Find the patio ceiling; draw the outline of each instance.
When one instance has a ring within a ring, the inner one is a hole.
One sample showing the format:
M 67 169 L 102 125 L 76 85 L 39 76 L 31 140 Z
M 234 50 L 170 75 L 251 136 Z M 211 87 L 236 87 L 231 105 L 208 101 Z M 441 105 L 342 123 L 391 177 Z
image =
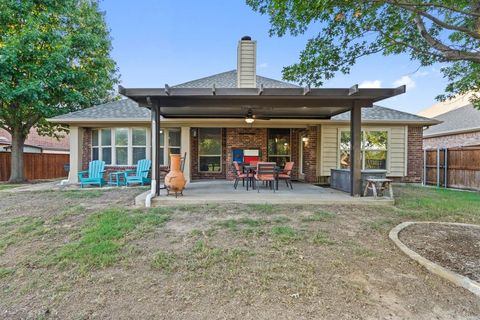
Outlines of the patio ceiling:
M 256 117 L 262 117 L 272 119 L 328 119 L 333 116 L 350 110 L 354 107 L 371 107 L 373 103 L 401 94 L 405 92 L 405 86 L 394 88 L 368 89 L 359 89 L 357 85 L 347 88 L 322 88 L 318 89 L 302 88 L 197 88 L 170 88 L 167 84 L 164 88 L 127 88 L 119 87 L 119 93 L 130 98 L 143 105 L 159 110 L 160 115 L 166 118 L 244 118 L 250 108 Z

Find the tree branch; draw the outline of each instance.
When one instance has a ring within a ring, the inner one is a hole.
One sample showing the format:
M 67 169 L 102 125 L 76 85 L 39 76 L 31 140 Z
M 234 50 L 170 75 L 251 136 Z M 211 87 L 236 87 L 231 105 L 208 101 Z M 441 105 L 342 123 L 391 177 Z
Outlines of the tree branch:
M 476 12 L 465 11 L 463 10 L 454 8 L 443 4 L 429 3 L 417 3 L 405 2 L 394 0 L 373 0 L 373 2 L 378 3 L 387 3 L 393 5 L 401 6 L 418 7 L 427 7 L 443 9 L 458 13 L 475 17 L 480 17 L 480 13 Z
M 480 63 L 480 54 L 473 53 L 465 51 L 456 50 L 446 45 L 432 36 L 430 34 L 427 30 L 423 21 L 420 16 L 416 16 L 414 19 L 421 37 L 432 47 L 437 50 L 441 52 L 444 57 L 449 60 L 455 61 L 466 60 L 474 62 Z

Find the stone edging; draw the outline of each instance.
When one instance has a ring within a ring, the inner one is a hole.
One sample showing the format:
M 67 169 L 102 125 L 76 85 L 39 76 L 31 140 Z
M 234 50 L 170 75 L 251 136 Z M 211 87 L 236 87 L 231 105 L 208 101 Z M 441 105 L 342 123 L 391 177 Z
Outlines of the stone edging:
M 458 285 L 470 291 L 480 297 L 480 283 L 477 282 L 469 278 L 449 270 L 425 258 L 409 248 L 399 240 L 398 233 L 410 225 L 423 223 L 424 224 L 441 224 L 465 226 L 479 228 L 480 226 L 476 225 L 459 223 L 426 222 L 405 222 L 398 225 L 390 231 L 389 238 L 408 256 L 433 273 Z

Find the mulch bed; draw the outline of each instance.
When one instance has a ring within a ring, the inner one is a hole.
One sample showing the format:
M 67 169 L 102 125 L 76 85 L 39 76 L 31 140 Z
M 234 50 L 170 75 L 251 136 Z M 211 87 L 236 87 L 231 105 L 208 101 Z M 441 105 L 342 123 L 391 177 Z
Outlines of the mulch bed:
M 480 281 L 480 228 L 464 226 L 443 224 L 424 224 L 423 223 L 410 225 L 400 232 L 399 238 L 405 245 L 419 254 L 443 267 L 476 281 Z

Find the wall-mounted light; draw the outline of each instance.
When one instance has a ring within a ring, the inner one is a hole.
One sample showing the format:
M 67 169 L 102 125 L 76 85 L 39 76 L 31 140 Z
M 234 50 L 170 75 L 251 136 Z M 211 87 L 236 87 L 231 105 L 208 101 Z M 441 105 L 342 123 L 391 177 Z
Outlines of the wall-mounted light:
M 309 140 L 309 138 L 307 137 L 302 137 L 302 142 L 308 142 Z
M 192 129 L 191 132 L 193 137 L 196 138 L 197 136 L 197 129 Z

